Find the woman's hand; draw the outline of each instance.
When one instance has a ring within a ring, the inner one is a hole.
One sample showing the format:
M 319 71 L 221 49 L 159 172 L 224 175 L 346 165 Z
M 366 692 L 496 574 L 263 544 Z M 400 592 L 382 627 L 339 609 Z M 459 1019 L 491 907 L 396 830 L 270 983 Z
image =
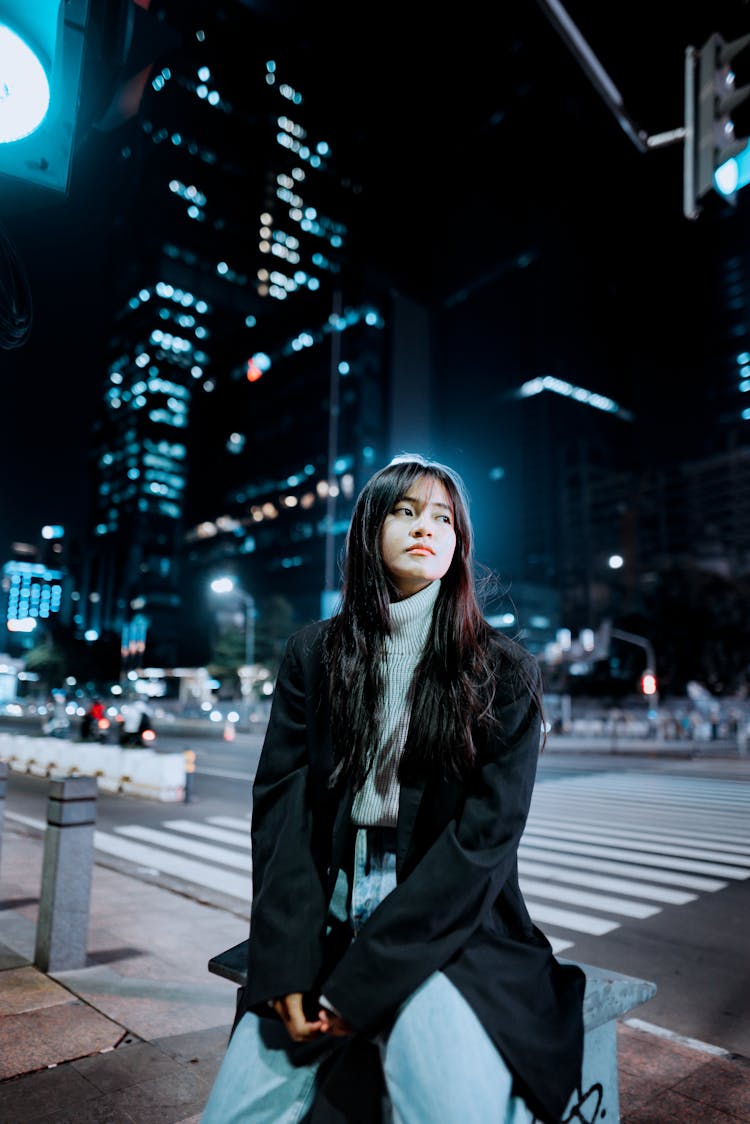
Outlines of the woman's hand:
M 292 993 L 274 1000 L 271 1005 L 279 1016 L 292 1040 L 299 1042 L 306 1041 L 320 1036 L 324 1031 L 322 1020 L 312 1022 L 308 1021 L 303 1009 L 303 993 Z
M 342 1037 L 354 1034 L 354 1030 L 343 1017 L 322 1006 L 319 1011 L 319 1018 L 323 1033 L 336 1037 Z

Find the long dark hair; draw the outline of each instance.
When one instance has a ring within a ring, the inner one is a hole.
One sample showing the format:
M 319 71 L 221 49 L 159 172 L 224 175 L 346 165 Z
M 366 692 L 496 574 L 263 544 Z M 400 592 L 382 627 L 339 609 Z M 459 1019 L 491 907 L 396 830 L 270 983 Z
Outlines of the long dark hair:
M 474 737 L 477 727 L 491 728 L 497 723 L 492 710 L 498 665 L 504 658 L 508 675 L 516 672 L 541 711 L 541 697 L 518 663 L 519 647 L 488 626 L 478 602 L 468 495 L 460 476 L 450 467 L 415 454 L 401 455 L 371 477 L 357 498 L 347 537 L 340 611 L 332 618 L 326 637 L 333 742 L 338 763 L 331 779 L 333 784 L 343 775 L 351 778 L 356 789 L 362 785 L 377 752 L 377 738 L 372 735 L 381 713 L 383 693 L 382 664 L 385 638 L 391 630 L 389 605 L 397 595 L 381 556 L 381 534 L 385 519 L 418 478 L 426 476 L 441 483 L 452 500 L 456 545 L 451 565 L 441 581 L 430 633 L 414 676 L 410 698 L 410 732 L 398 772 L 401 781 L 424 775 L 463 776 L 477 757 Z

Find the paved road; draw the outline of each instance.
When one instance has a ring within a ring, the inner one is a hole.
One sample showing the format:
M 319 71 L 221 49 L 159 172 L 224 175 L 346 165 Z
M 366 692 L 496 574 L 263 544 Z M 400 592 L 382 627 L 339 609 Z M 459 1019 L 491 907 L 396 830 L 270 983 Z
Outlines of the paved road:
M 648 1020 L 681 1033 L 750 1056 L 750 977 L 747 966 L 747 919 L 750 915 L 750 763 L 740 760 L 633 758 L 552 752 L 544 756 L 519 854 L 519 874 L 531 915 L 560 955 L 657 981 L 659 993 L 642 1013 Z M 251 784 L 261 738 L 247 736 L 228 745 L 219 741 L 199 751 L 193 801 L 183 806 L 102 794 L 98 800 L 97 860 L 228 909 L 241 916 L 249 917 L 251 862 L 249 835 Z M 11 774 L 6 814 L 10 821 L 44 830 L 46 781 Z

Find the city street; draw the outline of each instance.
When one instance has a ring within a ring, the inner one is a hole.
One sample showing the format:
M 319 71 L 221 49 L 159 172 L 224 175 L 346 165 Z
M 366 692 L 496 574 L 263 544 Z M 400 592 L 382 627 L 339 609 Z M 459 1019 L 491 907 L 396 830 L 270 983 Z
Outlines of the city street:
M 519 854 L 521 882 L 531 915 L 561 956 L 656 981 L 659 993 L 638 1014 L 643 1019 L 678 1034 L 746 1055 L 750 1054 L 750 976 L 747 969 L 746 919 L 750 914 L 750 762 L 747 758 L 614 755 L 561 750 L 558 742 L 542 756 L 531 812 Z M 251 856 L 249 842 L 251 783 L 261 745 L 261 734 L 239 734 L 229 743 L 220 737 L 195 740 L 196 770 L 190 802 L 177 804 L 102 794 L 97 802 L 96 861 L 249 918 Z M 35 832 L 44 830 L 47 781 L 11 773 L 5 812 L 9 822 Z M 161 739 L 161 748 L 190 749 L 184 738 Z

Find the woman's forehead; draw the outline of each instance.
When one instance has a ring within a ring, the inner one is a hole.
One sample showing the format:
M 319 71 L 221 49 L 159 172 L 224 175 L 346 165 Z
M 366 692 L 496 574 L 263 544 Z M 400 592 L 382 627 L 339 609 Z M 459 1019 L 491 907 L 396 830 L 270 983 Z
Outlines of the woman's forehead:
M 438 504 L 446 506 L 452 510 L 454 505 L 449 492 L 441 480 L 434 476 L 426 474 L 421 474 L 405 487 L 402 498 L 416 500 L 424 504 Z

